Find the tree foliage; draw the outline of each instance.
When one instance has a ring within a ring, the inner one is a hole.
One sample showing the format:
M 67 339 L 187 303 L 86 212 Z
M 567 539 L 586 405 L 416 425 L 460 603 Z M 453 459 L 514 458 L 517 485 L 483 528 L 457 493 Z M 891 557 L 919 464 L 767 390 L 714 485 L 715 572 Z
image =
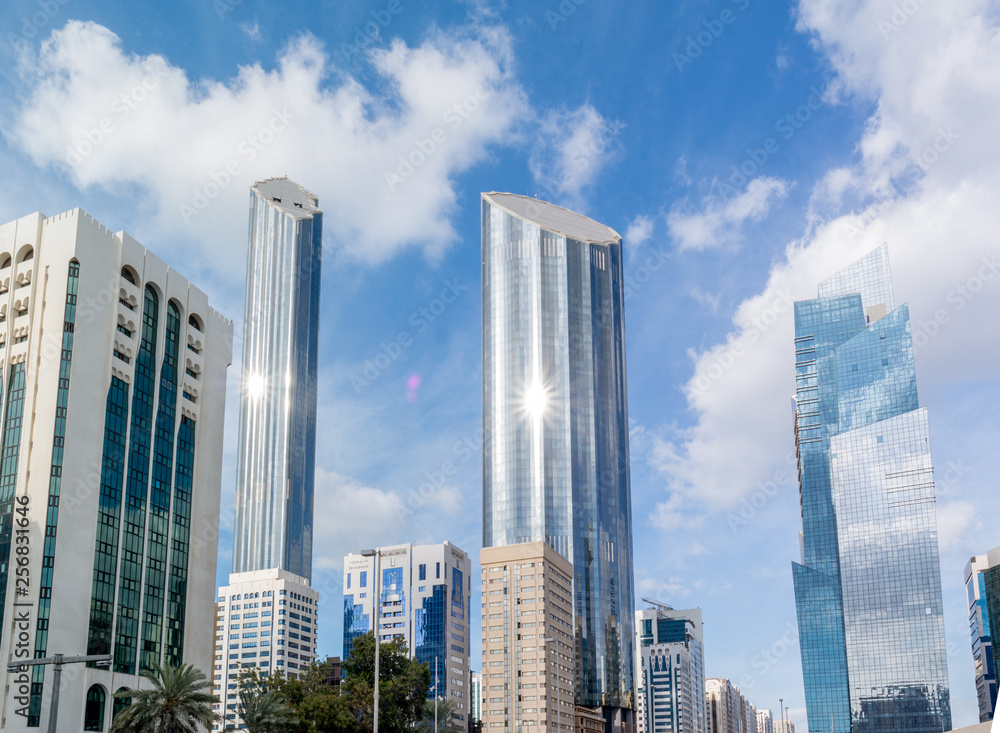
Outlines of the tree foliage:
M 131 704 L 120 712 L 113 722 L 112 731 L 134 733 L 196 733 L 204 728 L 210 728 L 217 718 L 211 708 L 218 700 L 209 691 L 210 683 L 203 673 L 190 665 L 175 666 L 154 664 L 152 670 L 144 670 L 141 675 L 152 683 L 152 689 L 125 689 L 115 693 L 115 698 L 131 698 Z

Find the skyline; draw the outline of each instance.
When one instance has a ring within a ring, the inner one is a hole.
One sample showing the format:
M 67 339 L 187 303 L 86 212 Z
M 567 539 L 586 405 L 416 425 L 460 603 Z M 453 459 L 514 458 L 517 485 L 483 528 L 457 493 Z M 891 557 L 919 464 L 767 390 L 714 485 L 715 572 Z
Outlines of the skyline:
M 974 722 L 975 698 L 961 572 L 969 558 L 999 544 L 984 517 L 995 516 L 999 386 L 996 375 L 997 249 L 987 233 L 997 231 L 998 145 L 991 125 L 1000 106 L 992 23 L 979 2 L 924 5 L 897 27 L 884 7 L 865 1 L 848 10 L 826 0 L 783 5 L 687 2 L 630 15 L 611 5 L 584 3 L 552 26 L 546 6 L 512 3 L 486 17 L 462 4 L 408 3 L 355 55 L 344 51 L 385 3 L 347 3 L 324 14 L 281 12 L 248 0 L 219 15 L 208 3 L 135 15 L 123 5 L 73 2 L 21 36 L 38 5 L 19 2 L 1 23 L 7 108 L 0 159 L 20 176 L 0 203 L 5 222 L 39 209 L 50 215 L 78 206 L 124 229 L 209 292 L 214 306 L 231 318 L 241 314 L 246 188 L 256 180 L 286 173 L 320 195 L 327 213 L 319 396 L 316 565 L 331 598 L 339 593 L 342 551 L 403 541 L 452 541 L 474 555 L 479 535 L 479 191 L 505 190 L 556 198 L 624 233 L 635 553 L 650 559 L 636 570 L 636 595 L 704 610 L 706 675 L 730 677 L 760 706 L 792 701 L 797 726 L 805 721 L 788 560 L 797 556 L 798 506 L 791 438 L 791 301 L 814 296 L 813 284 L 889 240 L 899 290 L 910 300 L 920 394 L 929 411 L 937 472 L 947 639 L 956 726 Z M 231 372 L 222 506 L 233 506 L 237 362 Z M 447 139 L 390 193 L 385 178 L 440 127 Z M 376 156 L 369 136 L 331 114 L 331 101 L 370 111 L 386 154 Z M 55 168 L 105 119 L 114 129 L 75 166 Z M 242 170 L 199 210 L 194 199 L 231 160 Z M 24 40 L 24 52 L 38 60 L 42 41 L 52 41 L 42 66 L 17 69 L 8 33 Z M 335 654 L 340 624 L 327 601 L 319 650 Z M 735 19 L 705 47 L 696 40 L 726 9 Z M 61 70 L 70 68 L 75 90 L 54 106 Z M 397 519 L 372 529 L 365 520 L 372 506 Z M 219 565 L 224 585 L 232 537 L 224 533 Z M 282 119 L 288 95 L 308 100 Z M 338 82 L 345 73 L 357 79 L 362 93 Z M 425 81 L 439 69 L 453 74 L 433 85 Z M 492 85 L 485 101 L 473 93 L 483 81 Z M 308 15 L 313 35 L 302 39 L 300 24 Z M 110 30 L 66 24 L 75 17 Z M 274 142 L 256 151 L 264 127 Z M 387 48 L 376 66 L 364 53 Z M 460 106 L 470 96 L 479 103 L 475 114 Z M 692 61 L 677 69 L 674 52 Z M 181 204 L 198 211 L 184 221 Z

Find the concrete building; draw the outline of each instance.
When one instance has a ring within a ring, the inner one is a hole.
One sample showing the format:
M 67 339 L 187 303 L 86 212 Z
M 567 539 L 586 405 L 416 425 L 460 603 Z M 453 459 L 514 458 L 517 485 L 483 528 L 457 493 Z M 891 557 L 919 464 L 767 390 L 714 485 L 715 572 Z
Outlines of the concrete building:
M 702 619 L 700 609 L 676 610 L 666 606 L 636 611 L 637 685 L 637 729 L 639 733 L 706 733 L 706 714 Z
M 770 710 L 766 709 L 757 711 L 757 733 L 774 733 L 774 721 Z
M 469 720 L 470 726 L 475 722 L 482 720 L 482 675 L 478 672 L 470 672 L 470 713 Z
M 231 358 L 233 324 L 213 310 L 203 292 L 124 232 L 113 233 L 78 208 L 52 218 L 36 213 L 0 227 L 0 429 L 2 436 L 0 483 L 0 659 L 9 660 L 62 655 L 113 655 L 110 667 L 70 665 L 62 675 L 58 730 L 109 730 L 114 710 L 113 694 L 122 687 L 146 686 L 137 675 L 155 663 L 189 663 L 206 672 L 212 667 L 212 628 L 226 374 Z M 38 666 L 7 674 L 0 726 L 5 732 L 49 727 L 52 669 Z
M 512 730 L 527 733 L 574 729 L 577 713 L 574 709 L 574 675 L 572 582 L 572 564 L 544 542 L 530 542 L 482 549 L 480 558 L 482 573 L 482 635 L 483 731 Z M 599 711 L 596 719 L 603 719 Z
M 633 726 L 635 686 L 633 569 L 624 319 L 624 280 L 621 237 L 608 227 L 564 208 L 528 197 L 496 192 L 482 194 L 484 510 L 484 548 L 543 541 L 572 562 L 574 568 L 575 704 L 602 709 L 609 733 Z
M 986 574 L 990 567 L 988 555 L 981 555 L 971 558 L 965 569 L 965 581 L 966 585 L 972 648 L 980 721 L 985 722 L 993 719 L 997 697 L 997 683 L 992 643 L 991 621 L 996 621 L 989 616 L 987 604 Z
M 300 576 L 278 569 L 230 574 L 231 585 L 220 588 L 216 612 L 216 644 L 212 678 L 213 692 L 221 701 L 215 710 L 225 716 L 213 729 L 219 731 L 230 725 L 242 729 L 237 713 L 239 673 L 242 668 L 256 667 L 265 672 L 282 672 L 291 677 L 298 677 L 304 668 L 316 659 L 316 628 L 318 609 L 318 594 Z
M 708 723 L 707 727 L 708 733 L 758 733 L 758 712 L 756 706 L 743 695 L 739 688 L 726 679 L 711 678 L 706 680 L 706 708 Z
M 473 621 L 470 616 L 472 568 L 468 554 L 448 542 L 416 546 L 410 543 L 377 548 L 375 556 L 352 554 L 345 556 L 343 581 L 344 609 L 343 656 L 348 657 L 354 638 L 374 630 L 374 619 L 378 608 L 380 640 L 386 643 L 399 636 L 405 641 L 411 657 L 428 665 L 431 672 L 431 688 L 436 686 L 439 695 L 453 703 L 459 719 L 466 725 L 471 708 L 468 683 L 470 670 L 469 659 Z
M 283 592 L 293 595 L 294 603 L 310 611 L 308 643 L 288 637 L 287 657 L 266 651 L 255 643 L 256 633 L 227 623 L 217 627 L 216 651 L 215 690 L 222 700 L 216 709 L 233 725 L 242 725 L 234 716 L 234 697 L 241 666 L 255 666 L 296 676 L 306 656 L 312 661 L 317 631 L 314 606 L 317 596 L 311 589 L 313 508 L 319 303 L 323 217 L 316 196 L 286 177 L 257 182 L 251 189 L 249 239 L 247 258 L 233 562 L 228 585 L 218 590 L 219 602 L 229 611 L 233 602 L 245 612 L 248 598 L 260 614 Z
M 778 720 L 773 721 L 774 733 L 795 733 L 795 725 L 787 720 L 784 721 Z

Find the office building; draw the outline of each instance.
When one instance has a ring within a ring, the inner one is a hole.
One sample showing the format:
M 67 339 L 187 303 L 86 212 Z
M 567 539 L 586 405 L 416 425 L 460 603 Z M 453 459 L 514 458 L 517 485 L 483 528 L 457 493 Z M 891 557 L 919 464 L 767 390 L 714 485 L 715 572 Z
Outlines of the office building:
M 980 722 L 992 720 L 996 706 L 997 692 L 997 682 L 991 638 L 991 620 L 987 610 L 986 573 L 990 567 L 988 555 L 980 555 L 970 559 L 965 569 L 965 580 L 969 610 L 969 617 Z
M 795 725 L 785 718 L 787 720 L 775 720 L 773 723 L 774 729 L 774 733 L 795 733 Z
M 743 695 L 739 688 L 726 679 L 709 678 L 705 683 L 707 729 L 708 733 L 758 733 L 758 712 L 756 706 Z
M 470 728 L 473 723 L 482 721 L 482 675 L 478 672 L 471 672 L 470 677 Z
M 385 643 L 401 636 L 412 658 L 428 665 L 431 675 L 430 699 L 436 694 L 453 704 L 458 719 L 466 726 L 471 707 L 468 686 L 470 667 L 469 660 L 473 622 L 471 615 L 471 563 L 467 553 L 448 542 L 434 545 L 406 544 L 377 548 L 374 555 L 349 554 L 344 559 L 343 584 L 344 608 L 343 657 L 348 658 L 355 637 L 374 631 L 375 614 L 378 610 L 380 640 Z
M 318 596 L 309 588 L 312 570 L 313 520 L 318 333 L 322 235 L 322 216 L 317 197 L 286 177 L 257 182 L 251 189 L 246 278 L 233 561 L 229 584 L 218 591 L 219 602 L 229 614 L 233 602 L 245 611 L 248 598 L 262 606 L 286 591 L 298 606 L 312 608 Z M 313 610 L 306 642 L 296 649 L 290 636 L 286 658 L 266 651 L 254 643 L 256 631 L 236 630 L 227 622 L 216 628 L 216 689 L 226 693 L 218 708 L 234 726 L 234 698 L 241 666 L 257 666 L 297 676 L 305 652 L 312 661 L 317 629 Z
M 232 323 L 210 308 L 205 294 L 126 233 L 113 233 L 79 208 L 54 217 L 32 214 L 0 227 L 0 557 L 0 658 L 5 660 L 84 655 L 112 655 L 110 667 L 68 665 L 61 678 L 58 730 L 107 730 L 111 724 L 116 690 L 139 684 L 139 674 L 157 663 L 190 663 L 206 672 L 211 668 L 212 627 L 226 376 L 231 359 Z M 37 665 L 8 675 L 0 728 L 7 732 L 49 728 L 53 669 Z
M 483 726 L 486 731 L 500 728 L 528 733 L 556 730 L 571 730 L 575 725 L 572 595 L 572 564 L 542 541 L 481 549 L 480 557 L 482 574 L 482 636 Z
M 887 249 L 884 245 L 820 285 L 817 299 L 795 303 L 796 396 L 795 423 L 802 511 L 801 562 L 792 565 L 809 729 L 847 733 L 876 730 L 887 733 L 931 733 L 952 728 L 935 509 L 935 495 L 927 412 L 918 402 L 908 306 L 894 303 Z
M 281 672 L 290 677 L 299 677 L 316 658 L 316 629 L 318 609 L 318 594 L 300 576 L 278 569 L 230 574 L 231 585 L 219 589 L 216 613 L 216 640 L 212 670 L 213 694 L 220 699 L 214 711 L 224 717 L 214 725 L 213 731 L 222 731 L 228 726 L 240 726 L 242 722 L 238 718 L 239 675 L 242 669 L 255 667 L 266 673 Z
M 775 733 L 774 722 L 770 709 L 757 710 L 757 733 Z
M 251 190 L 244 323 L 242 389 L 240 411 L 233 570 L 234 574 L 277 568 L 311 580 L 319 303 L 322 238 L 322 214 L 316 197 L 294 182 L 283 178 L 256 183 Z
M 482 195 L 484 467 L 484 548 L 543 541 L 573 563 L 577 706 L 601 709 L 610 732 L 630 725 L 634 706 L 634 615 L 622 251 L 621 237 L 607 226 L 552 204 L 513 194 L 487 193 Z
M 705 687 L 701 609 L 676 610 L 666 606 L 658 606 L 650 609 L 636 611 L 637 647 L 638 668 L 636 673 L 637 695 L 637 733 L 706 733 Z

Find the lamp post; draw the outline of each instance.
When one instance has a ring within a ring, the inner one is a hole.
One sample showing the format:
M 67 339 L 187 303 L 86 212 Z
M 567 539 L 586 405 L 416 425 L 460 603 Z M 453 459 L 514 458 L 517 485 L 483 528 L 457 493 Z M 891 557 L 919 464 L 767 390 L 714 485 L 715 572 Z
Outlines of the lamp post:
M 381 554 L 379 548 L 364 550 L 360 553 L 364 557 L 374 557 L 375 569 L 373 583 L 373 600 L 375 607 L 375 651 L 374 678 L 373 733 L 378 733 L 379 713 L 379 680 L 380 674 L 379 670 L 380 654 L 380 609 L 381 605 L 379 568 Z
M 57 723 L 62 666 L 66 664 L 95 662 L 98 666 L 111 666 L 113 655 L 66 656 L 61 654 L 56 654 L 51 657 L 8 663 L 7 668 L 7 673 L 24 672 L 26 667 L 35 666 L 53 665 L 54 670 L 52 696 L 50 706 L 48 733 L 57 733 Z

